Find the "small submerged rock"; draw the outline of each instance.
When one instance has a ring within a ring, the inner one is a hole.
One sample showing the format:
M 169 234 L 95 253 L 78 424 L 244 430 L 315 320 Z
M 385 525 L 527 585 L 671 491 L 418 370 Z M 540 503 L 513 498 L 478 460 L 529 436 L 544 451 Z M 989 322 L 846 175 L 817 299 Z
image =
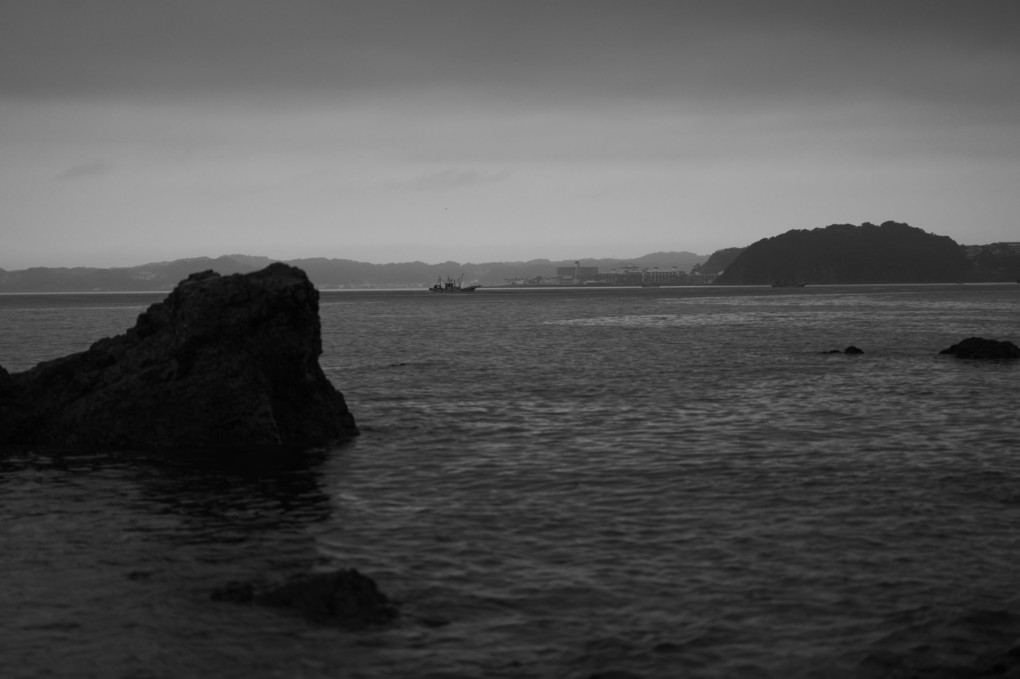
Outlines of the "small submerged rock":
M 589 679 L 642 679 L 642 675 L 637 674 L 626 670 L 613 670 L 611 669 L 597 672 L 593 674 L 589 675 Z
M 398 617 L 398 609 L 370 578 L 353 569 L 342 569 L 334 571 L 301 575 L 276 585 L 262 585 L 250 581 L 230 582 L 212 592 L 211 599 L 243 604 L 258 605 L 292 610 L 317 623 L 354 629 L 391 622 Z
M 843 354 L 852 355 L 862 354 L 865 352 L 857 347 L 853 345 L 849 345 L 846 349 L 842 350 L 834 349 L 822 353 L 834 354 L 843 353 Z
M 1009 341 L 1001 341 L 974 337 L 970 337 L 941 351 L 939 355 L 953 355 L 959 358 L 982 359 L 1003 359 L 1020 358 L 1020 347 Z

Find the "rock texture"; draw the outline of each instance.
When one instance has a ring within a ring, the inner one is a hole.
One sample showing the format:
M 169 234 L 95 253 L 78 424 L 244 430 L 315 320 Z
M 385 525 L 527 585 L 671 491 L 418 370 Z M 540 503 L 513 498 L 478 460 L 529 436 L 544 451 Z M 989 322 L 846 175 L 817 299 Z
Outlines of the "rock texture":
M 1002 341 L 992 340 L 976 337 L 970 337 L 939 352 L 941 354 L 954 355 L 959 358 L 986 359 L 1001 359 L 1020 358 L 1020 347 L 1009 341 Z
M 300 613 L 313 622 L 349 628 L 358 628 L 390 622 L 398 616 L 398 610 L 378 588 L 373 580 L 354 569 L 342 569 L 336 571 L 298 576 L 280 585 L 264 586 L 247 581 L 230 583 L 213 591 L 211 596 L 212 600 L 267 606 L 292 610 Z
M 0 367 L 0 444 L 46 445 L 55 447 L 154 448 L 231 448 L 261 446 L 310 446 L 345 441 L 359 432 L 342 396 L 328 381 L 318 363 L 321 347 L 318 293 L 302 270 L 283 264 L 274 264 L 256 273 L 221 276 L 211 271 L 193 274 L 179 284 L 163 302 L 150 306 L 126 333 L 97 341 L 87 351 L 40 364 L 27 371 L 10 375 Z

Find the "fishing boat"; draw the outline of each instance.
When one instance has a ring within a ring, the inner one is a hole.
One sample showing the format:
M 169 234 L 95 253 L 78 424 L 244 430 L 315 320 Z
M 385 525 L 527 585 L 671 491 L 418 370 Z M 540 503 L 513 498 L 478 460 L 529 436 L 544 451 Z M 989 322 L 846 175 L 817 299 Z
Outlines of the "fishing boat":
M 474 292 L 477 288 L 482 286 L 477 285 L 469 286 L 462 286 L 463 273 L 455 280 L 448 276 L 444 282 L 442 275 L 438 278 L 437 283 L 428 289 L 432 292 L 446 293 L 451 292 Z

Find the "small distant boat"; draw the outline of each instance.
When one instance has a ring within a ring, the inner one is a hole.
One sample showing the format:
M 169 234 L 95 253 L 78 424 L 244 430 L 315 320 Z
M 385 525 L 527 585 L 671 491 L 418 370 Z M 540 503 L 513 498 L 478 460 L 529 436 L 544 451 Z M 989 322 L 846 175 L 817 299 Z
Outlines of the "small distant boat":
M 773 282 L 770 286 L 774 288 L 791 287 L 795 287 L 799 288 L 804 287 L 808 284 L 807 283 L 799 282 L 785 279 L 781 279 Z
M 430 287 L 428 291 L 441 293 L 452 292 L 456 293 L 459 292 L 474 292 L 477 288 L 482 286 L 477 285 L 469 286 L 462 286 L 463 273 L 455 280 L 449 277 L 444 280 L 441 275 L 435 284 Z

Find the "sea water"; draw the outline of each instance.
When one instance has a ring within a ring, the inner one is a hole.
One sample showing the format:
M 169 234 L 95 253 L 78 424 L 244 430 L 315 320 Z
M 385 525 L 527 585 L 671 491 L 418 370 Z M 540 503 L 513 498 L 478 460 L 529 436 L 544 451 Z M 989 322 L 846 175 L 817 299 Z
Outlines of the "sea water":
M 61 457 L 39 450 L 0 453 L 0 661 L 4 677 L 579 677 L 855 677 L 970 676 L 1007 663 L 1020 631 L 1020 362 L 967 362 L 937 352 L 971 335 L 1020 342 L 1020 285 L 756 287 L 500 290 L 438 295 L 420 291 L 324 292 L 320 298 L 325 372 L 346 397 L 363 433 L 354 443 L 281 460 L 254 459 L 241 465 L 115 450 Z M 123 331 L 160 295 L 0 295 L 0 365 L 15 373 Z M 320 627 L 284 612 L 210 601 L 210 590 L 231 580 L 269 578 L 340 566 L 360 569 L 402 606 L 397 625 L 354 633 Z M 854 344 L 864 355 L 827 354 Z

